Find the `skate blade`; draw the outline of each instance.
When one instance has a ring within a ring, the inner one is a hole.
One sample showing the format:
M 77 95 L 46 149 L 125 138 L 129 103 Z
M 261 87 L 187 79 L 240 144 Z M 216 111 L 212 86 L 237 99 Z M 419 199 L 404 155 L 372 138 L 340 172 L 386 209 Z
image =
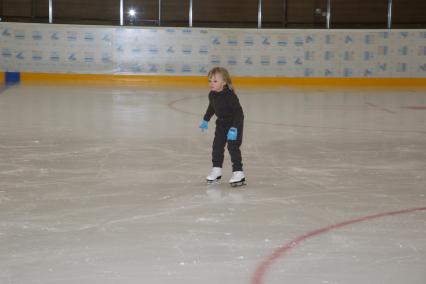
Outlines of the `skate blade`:
M 221 183 L 220 182 L 220 178 L 221 180 L 220 176 L 218 179 L 214 180 L 206 180 L 207 185 L 212 185 Z
M 240 187 L 246 185 L 246 183 L 244 179 L 243 181 L 241 181 L 230 183 L 231 187 Z

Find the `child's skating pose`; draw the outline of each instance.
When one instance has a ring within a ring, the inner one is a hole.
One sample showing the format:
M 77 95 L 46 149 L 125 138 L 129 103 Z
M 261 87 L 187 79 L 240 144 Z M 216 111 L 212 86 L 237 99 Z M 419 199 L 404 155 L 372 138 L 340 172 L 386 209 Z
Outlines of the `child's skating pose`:
M 234 91 L 229 73 L 225 68 L 219 67 L 214 67 L 208 74 L 210 92 L 208 96 L 209 100 L 209 104 L 200 126 L 202 132 L 208 128 L 208 122 L 214 114 L 217 118 L 216 123 L 215 135 L 212 148 L 212 159 L 213 167 L 211 172 L 206 178 L 208 183 L 212 183 L 221 179 L 222 171 L 222 166 L 224 159 L 224 150 L 226 143 L 231 159 L 233 172 L 230 181 L 231 186 L 237 186 L 245 184 L 245 177 L 243 169 L 240 147 L 242 143 L 244 118 L 243 111 L 238 98 Z

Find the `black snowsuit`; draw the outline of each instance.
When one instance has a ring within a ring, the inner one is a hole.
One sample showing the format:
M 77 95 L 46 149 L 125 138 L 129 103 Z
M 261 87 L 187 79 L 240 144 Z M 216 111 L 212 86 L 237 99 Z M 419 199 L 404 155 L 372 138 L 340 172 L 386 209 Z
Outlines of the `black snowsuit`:
M 209 121 L 214 114 L 217 117 L 215 135 L 213 142 L 212 159 L 213 167 L 222 167 L 224 156 L 224 152 L 225 144 L 228 143 L 228 149 L 231 159 L 233 171 L 242 171 L 243 169 L 240 147 L 242 143 L 244 118 L 243 111 L 236 94 L 226 85 L 221 92 L 210 91 L 209 96 L 209 104 L 203 119 Z M 227 136 L 228 130 L 232 127 L 238 128 L 237 139 L 234 141 L 227 141 Z

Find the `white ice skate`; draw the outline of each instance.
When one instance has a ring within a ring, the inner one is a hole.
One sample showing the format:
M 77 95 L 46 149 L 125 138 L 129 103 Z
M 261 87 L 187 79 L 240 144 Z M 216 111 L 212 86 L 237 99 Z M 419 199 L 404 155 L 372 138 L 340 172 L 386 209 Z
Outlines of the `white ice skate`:
M 236 187 L 244 185 L 246 185 L 245 180 L 245 176 L 243 171 L 234 171 L 232 174 L 231 178 L 229 181 L 229 182 L 232 187 Z
M 206 178 L 207 183 L 209 184 L 218 183 L 220 181 L 222 173 L 222 168 L 218 167 L 213 167 L 210 173 Z

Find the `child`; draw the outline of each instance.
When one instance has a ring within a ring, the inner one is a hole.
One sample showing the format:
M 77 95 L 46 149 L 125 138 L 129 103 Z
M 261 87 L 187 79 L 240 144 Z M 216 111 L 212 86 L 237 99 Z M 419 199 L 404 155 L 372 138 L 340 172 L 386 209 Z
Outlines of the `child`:
M 208 128 L 208 122 L 214 114 L 217 118 L 216 123 L 215 135 L 212 148 L 212 159 L 213 167 L 210 174 L 206 178 L 208 183 L 212 183 L 220 180 L 222 173 L 222 166 L 224 158 L 224 149 L 226 144 L 231 157 L 233 174 L 229 182 L 233 186 L 245 185 L 245 177 L 242 166 L 242 161 L 240 147 L 242 143 L 244 116 L 243 111 L 238 98 L 234 91 L 229 73 L 225 68 L 219 67 L 215 67 L 209 71 L 208 75 L 210 91 L 208 96 L 209 100 L 209 104 L 200 126 L 202 132 Z

